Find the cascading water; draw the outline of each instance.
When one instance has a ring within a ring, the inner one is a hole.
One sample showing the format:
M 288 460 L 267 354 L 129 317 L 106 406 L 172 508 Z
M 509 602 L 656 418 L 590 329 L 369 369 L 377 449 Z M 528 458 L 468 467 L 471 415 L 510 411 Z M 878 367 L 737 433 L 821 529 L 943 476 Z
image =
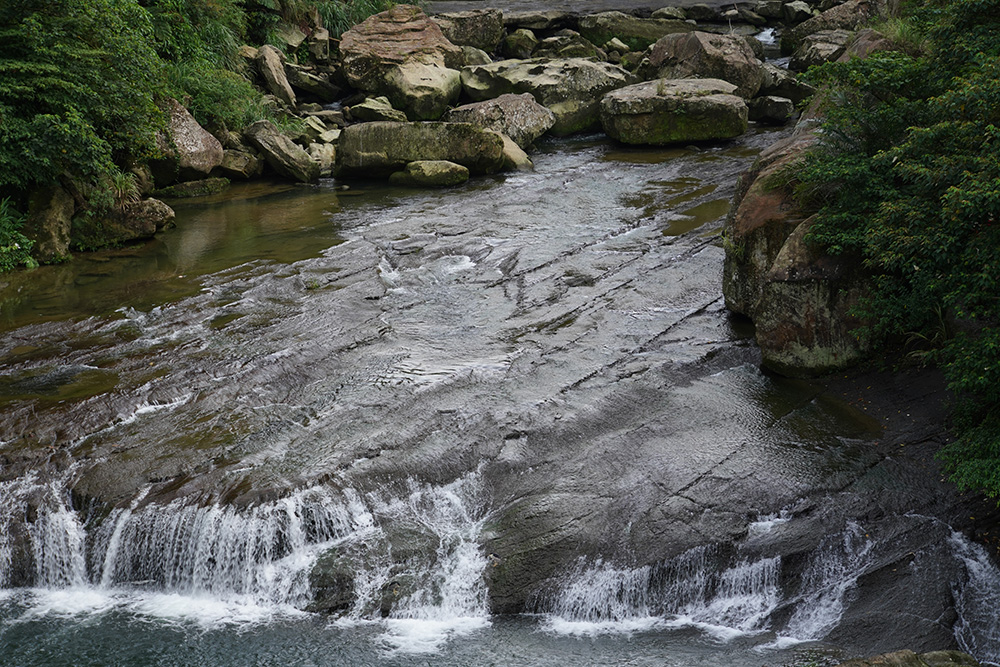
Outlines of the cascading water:
M 279 500 L 240 509 L 224 505 L 198 506 L 175 501 L 166 505 L 143 504 L 145 491 L 126 509 L 114 511 L 90 532 L 69 505 L 59 483 L 38 484 L 34 475 L 0 486 L 4 526 L 23 515 L 27 498 L 41 498 L 25 533 L 33 557 L 34 571 L 31 583 L 40 594 L 58 592 L 67 612 L 75 613 L 89 605 L 94 612 L 116 607 L 153 615 L 170 615 L 188 605 L 188 618 L 200 621 L 254 620 L 278 613 L 295 613 L 310 602 L 310 573 L 321 554 L 339 549 L 360 554 L 352 563 L 355 604 L 347 615 L 357 621 L 374 619 L 388 578 L 404 578 L 409 585 L 392 607 L 384 642 L 394 648 L 416 651 L 432 650 L 453 633 L 488 624 L 486 589 L 482 574 L 487 564 L 478 544 L 482 521 L 476 476 L 472 474 L 440 488 L 409 482 L 402 494 L 339 492 L 323 487 L 309 488 Z M 430 557 L 394 564 L 391 545 L 383 528 L 391 523 L 434 540 L 436 547 Z M 14 546 L 9 529 L 0 540 L 0 582 L 10 585 Z M 79 594 L 75 600 L 66 599 L 67 591 Z M 53 600 L 49 594 L 44 603 L 49 611 Z
M 976 656 L 985 664 L 1000 665 L 1000 616 L 996 613 L 1000 605 L 1000 570 L 991 560 L 983 547 L 970 541 L 959 533 L 953 533 L 948 541 L 957 559 L 964 565 L 966 578 L 954 585 L 954 597 L 959 620 L 955 628 L 955 635 L 962 649 Z
M 581 634 L 592 634 L 604 632 L 628 632 L 661 625 L 698 627 L 721 639 L 738 634 L 761 632 L 767 628 L 768 617 L 780 601 L 779 578 L 780 558 L 774 557 L 752 561 L 740 559 L 728 567 L 721 566 L 717 547 L 698 547 L 660 565 L 635 568 L 619 568 L 600 562 L 588 566 L 583 560 L 557 595 L 538 606 L 549 615 L 549 625 L 554 631 Z

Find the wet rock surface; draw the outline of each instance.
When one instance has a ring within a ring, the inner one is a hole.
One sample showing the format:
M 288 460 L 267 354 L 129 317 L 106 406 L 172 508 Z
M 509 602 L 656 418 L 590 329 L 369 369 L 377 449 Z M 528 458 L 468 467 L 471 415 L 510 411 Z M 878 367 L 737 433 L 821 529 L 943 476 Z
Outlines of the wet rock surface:
M 748 133 L 733 146 L 636 152 L 592 138 L 541 146 L 534 171 L 347 209 L 334 216 L 345 241 L 294 263 L 252 262 L 207 275 L 189 298 L 78 322 L 38 322 L 4 333 L 3 472 L 5 481 L 32 469 L 71 488 L 75 507 L 144 509 L 178 500 L 245 509 L 276 501 L 303 487 L 374 494 L 406 480 L 439 487 L 474 472 L 483 483 L 481 548 L 498 559 L 487 571 L 493 612 L 521 612 L 585 557 L 631 566 L 658 565 L 698 547 L 715 545 L 731 558 L 738 544 L 745 557 L 782 556 L 789 596 L 809 575 L 809 556 L 860 527 L 885 539 L 858 563 L 859 584 L 837 641 L 868 654 L 888 649 L 882 632 L 925 628 L 923 643 L 943 642 L 952 602 L 932 577 L 947 574 L 935 546 L 977 512 L 940 479 L 930 457 L 941 437 L 937 380 L 853 378 L 836 387 L 775 378 L 759 372 L 759 354 L 747 330 L 729 316 L 720 297 L 722 252 L 715 234 L 740 170 L 781 132 Z M 335 612 L 350 603 L 345 590 L 363 554 L 325 555 L 325 572 L 315 572 L 316 608 Z M 410 546 L 431 561 L 437 553 L 399 522 L 384 525 L 400 573 Z M 920 596 L 920 616 L 895 613 L 884 605 L 887 589 Z M 893 573 L 912 551 L 929 567 L 906 578 Z M 788 521 L 764 535 L 752 531 L 761 518 L 785 512 Z M 391 612 L 394 587 L 383 598 Z

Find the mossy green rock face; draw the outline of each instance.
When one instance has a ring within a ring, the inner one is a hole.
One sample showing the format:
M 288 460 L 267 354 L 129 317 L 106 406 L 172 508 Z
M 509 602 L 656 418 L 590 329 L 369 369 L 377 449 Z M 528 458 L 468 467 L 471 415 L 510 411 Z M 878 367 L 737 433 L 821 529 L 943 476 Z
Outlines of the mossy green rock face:
M 610 11 L 581 17 L 578 30 L 586 39 L 598 46 L 602 46 L 612 39 L 617 38 L 633 50 L 642 51 L 666 35 L 676 33 L 684 33 L 696 30 L 695 26 L 683 20 L 660 18 L 640 18 L 616 11 Z
M 445 160 L 425 160 L 408 163 L 403 170 L 392 174 L 389 180 L 391 184 L 412 187 L 444 187 L 456 185 L 466 182 L 469 177 L 469 170 L 464 166 Z
M 472 173 L 493 173 L 501 170 L 504 163 L 504 146 L 502 138 L 497 134 L 467 123 L 424 122 L 420 123 L 372 122 L 353 125 L 342 132 L 337 155 L 337 172 L 339 176 L 386 177 L 412 162 L 427 160 L 446 160 L 464 166 Z
M 736 89 L 735 85 L 717 79 L 704 79 L 668 80 L 663 79 L 633 85 L 611 92 L 604 97 L 600 106 L 600 120 L 607 134 L 622 143 L 660 145 L 707 140 L 729 139 L 744 134 L 748 125 L 748 109 L 743 99 L 733 94 Z

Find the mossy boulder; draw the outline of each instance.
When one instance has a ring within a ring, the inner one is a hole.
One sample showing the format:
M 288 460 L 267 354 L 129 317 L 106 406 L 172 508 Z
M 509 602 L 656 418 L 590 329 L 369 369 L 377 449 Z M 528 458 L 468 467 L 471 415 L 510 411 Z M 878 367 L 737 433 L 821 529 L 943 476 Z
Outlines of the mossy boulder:
M 606 95 L 600 104 L 600 118 L 606 134 L 623 143 L 661 145 L 733 138 L 745 133 L 748 123 L 748 109 L 742 98 L 734 94 L 736 86 L 721 80 L 709 79 L 686 79 L 682 80 L 663 80 L 640 83 L 614 91 Z
M 467 167 L 445 160 L 422 160 L 408 163 L 403 170 L 390 175 L 389 182 L 394 185 L 409 187 L 444 187 L 456 185 L 466 182 L 469 177 L 469 171 Z
M 467 123 L 423 122 L 373 122 L 354 125 L 345 129 L 342 133 L 338 147 L 337 162 L 337 174 L 341 176 L 373 177 L 385 177 L 404 168 L 408 163 L 426 160 L 445 160 L 462 165 L 474 174 L 493 173 L 502 170 L 504 163 L 504 144 L 502 138 L 495 133 Z
M 617 38 L 632 50 L 641 51 L 647 48 L 666 35 L 676 33 L 686 33 L 695 30 L 695 26 L 683 20 L 664 18 L 641 18 L 616 11 L 610 11 L 581 17 L 579 23 L 579 33 L 595 45 L 602 46 L 611 40 Z

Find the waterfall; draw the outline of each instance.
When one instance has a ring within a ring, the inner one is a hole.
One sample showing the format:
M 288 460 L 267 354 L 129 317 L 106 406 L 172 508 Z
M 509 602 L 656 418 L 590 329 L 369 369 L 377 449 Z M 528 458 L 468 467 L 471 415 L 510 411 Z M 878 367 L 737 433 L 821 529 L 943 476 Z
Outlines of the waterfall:
M 761 632 L 767 628 L 769 616 L 780 601 L 779 576 L 781 558 L 739 559 L 727 567 L 718 567 L 722 558 L 717 547 L 698 547 L 654 567 L 622 568 L 598 561 L 592 564 L 582 560 L 556 595 L 540 602 L 539 608 L 549 616 L 548 625 L 551 630 L 572 634 L 593 634 L 605 632 L 629 632 L 662 625 L 698 627 L 719 638 Z
M 983 546 L 970 541 L 959 533 L 955 532 L 949 537 L 949 543 L 955 556 L 964 566 L 966 577 L 953 585 L 956 610 L 960 618 L 954 628 L 956 639 L 963 650 L 977 657 L 982 664 L 1000 665 L 1000 617 L 997 612 L 1000 607 L 1000 570 L 991 560 Z
M 842 533 L 827 538 L 813 554 L 803 576 L 800 590 L 794 611 L 783 634 L 787 637 L 802 640 L 822 639 L 839 621 L 845 608 L 847 596 L 871 562 L 874 543 L 859 524 L 850 521 Z
M 477 475 L 471 474 L 442 487 L 407 482 L 399 493 L 307 488 L 280 499 L 241 508 L 221 504 L 197 505 L 181 499 L 164 505 L 146 501 L 145 491 L 126 508 L 115 510 L 91 527 L 71 507 L 64 479 L 43 484 L 33 475 L 0 485 L 0 584 L 12 586 L 16 549 L 29 551 L 34 571 L 28 577 L 38 596 L 46 596 L 45 612 L 56 598 L 67 613 L 77 613 L 89 604 L 96 612 L 115 606 L 154 616 L 176 614 L 195 621 L 269 619 L 273 613 L 296 613 L 312 600 L 310 575 L 318 559 L 327 551 L 349 554 L 355 604 L 347 616 L 366 622 L 377 618 L 386 585 L 393 577 L 405 582 L 388 611 L 386 645 L 403 650 L 428 650 L 455 633 L 488 624 L 487 590 L 482 574 L 488 563 L 478 544 L 485 515 Z M 405 558 L 392 552 L 405 547 L 392 535 L 413 535 L 417 548 Z

